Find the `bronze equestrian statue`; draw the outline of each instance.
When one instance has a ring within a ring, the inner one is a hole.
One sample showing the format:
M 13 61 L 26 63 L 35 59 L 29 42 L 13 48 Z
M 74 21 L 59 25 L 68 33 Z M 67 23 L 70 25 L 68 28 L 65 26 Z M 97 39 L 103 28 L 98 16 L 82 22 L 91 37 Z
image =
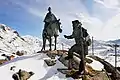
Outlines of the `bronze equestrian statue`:
M 60 19 L 57 20 L 57 19 L 53 13 L 51 11 L 51 7 L 49 7 L 48 10 L 49 11 L 45 17 L 44 22 L 45 22 L 43 31 L 42 35 L 43 41 L 43 46 L 41 50 L 41 51 L 45 50 L 46 40 L 50 41 L 49 42 L 49 45 L 50 49 L 48 50 L 52 50 L 51 45 L 52 47 L 52 37 L 56 38 L 55 39 L 55 46 L 54 50 L 56 50 L 57 38 L 59 35 L 58 34 L 58 30 L 61 34 L 62 31 L 61 26 Z

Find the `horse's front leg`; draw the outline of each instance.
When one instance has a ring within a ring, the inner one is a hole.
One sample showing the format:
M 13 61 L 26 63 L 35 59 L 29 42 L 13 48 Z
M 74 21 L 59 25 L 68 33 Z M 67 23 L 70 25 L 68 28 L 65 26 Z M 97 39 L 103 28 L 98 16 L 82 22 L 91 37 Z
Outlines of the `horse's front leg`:
M 56 50 L 57 38 L 57 36 L 53 36 L 55 37 L 55 46 L 54 50 Z
M 46 38 L 44 36 L 43 48 L 45 51 L 46 39 Z
M 49 44 L 50 50 L 49 48 L 50 52 L 52 50 L 51 45 L 52 47 L 52 39 L 53 38 L 49 37 Z

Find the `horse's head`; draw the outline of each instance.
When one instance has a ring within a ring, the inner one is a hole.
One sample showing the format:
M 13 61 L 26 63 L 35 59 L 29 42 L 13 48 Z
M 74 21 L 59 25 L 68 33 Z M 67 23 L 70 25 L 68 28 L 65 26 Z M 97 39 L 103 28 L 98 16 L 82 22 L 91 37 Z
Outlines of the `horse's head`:
M 61 24 L 60 19 L 59 19 L 56 21 L 59 29 L 59 32 L 62 33 Z

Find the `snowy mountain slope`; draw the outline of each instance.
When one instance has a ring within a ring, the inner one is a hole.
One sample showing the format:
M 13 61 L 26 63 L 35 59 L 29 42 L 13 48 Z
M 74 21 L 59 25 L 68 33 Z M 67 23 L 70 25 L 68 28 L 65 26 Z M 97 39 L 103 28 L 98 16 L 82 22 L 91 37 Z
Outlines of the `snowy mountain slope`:
M 32 48 L 35 52 L 36 52 L 41 49 L 42 45 L 42 40 L 36 37 L 31 36 L 29 35 L 25 35 L 27 36 L 22 36 L 22 37 Z
M 94 43 L 94 55 L 96 55 L 100 57 L 110 63 L 114 66 L 115 66 L 115 55 L 114 57 L 115 53 L 115 48 L 114 47 L 110 47 L 110 45 L 118 44 L 118 46 L 120 42 L 119 39 L 117 40 L 103 41 L 96 41 L 95 39 L 93 45 Z M 117 50 L 117 56 L 118 54 L 117 59 L 117 66 L 120 67 L 120 55 L 119 57 L 120 53 L 120 47 L 118 47 Z M 92 46 L 90 46 L 89 51 L 90 54 L 92 51 Z
M 36 50 L 40 47 L 39 46 L 41 43 L 38 42 L 38 45 L 37 42 L 38 40 L 36 39 L 34 39 L 36 42 L 28 42 L 26 39 L 25 37 L 25 39 L 20 36 L 18 32 L 3 24 L 0 24 L 0 54 L 5 53 L 5 54 L 8 53 L 9 54 L 14 53 L 18 51 L 23 52 L 30 54 L 30 53 L 34 53 L 35 51 Z M 34 49 L 33 46 L 37 46 L 35 48 L 37 49 Z
M 116 39 L 118 40 L 110 40 L 107 42 L 111 43 L 118 44 L 120 45 L 120 39 Z

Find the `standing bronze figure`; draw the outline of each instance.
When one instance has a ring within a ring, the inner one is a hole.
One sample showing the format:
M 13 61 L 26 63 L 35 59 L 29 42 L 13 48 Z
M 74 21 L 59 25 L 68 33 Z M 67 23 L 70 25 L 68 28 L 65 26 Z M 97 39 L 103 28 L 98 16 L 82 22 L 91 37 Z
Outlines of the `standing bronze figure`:
M 77 20 L 73 20 L 75 21 L 72 21 L 73 27 L 73 31 L 72 35 L 68 36 L 64 35 L 65 38 L 69 39 L 73 39 L 74 38 L 76 43 L 77 44 L 75 44 L 70 48 L 68 52 L 68 56 L 64 58 L 67 60 L 69 60 L 69 69 L 73 68 L 72 67 L 71 61 L 72 61 L 73 56 L 73 52 L 75 52 L 80 55 L 80 59 L 81 59 L 79 67 L 79 72 L 77 73 L 82 74 L 83 71 L 84 73 L 85 69 L 85 64 L 84 59 L 85 57 L 88 53 L 88 46 L 90 46 L 91 42 L 91 40 L 88 33 L 87 34 L 87 30 L 80 26 L 82 26 L 82 23 Z

